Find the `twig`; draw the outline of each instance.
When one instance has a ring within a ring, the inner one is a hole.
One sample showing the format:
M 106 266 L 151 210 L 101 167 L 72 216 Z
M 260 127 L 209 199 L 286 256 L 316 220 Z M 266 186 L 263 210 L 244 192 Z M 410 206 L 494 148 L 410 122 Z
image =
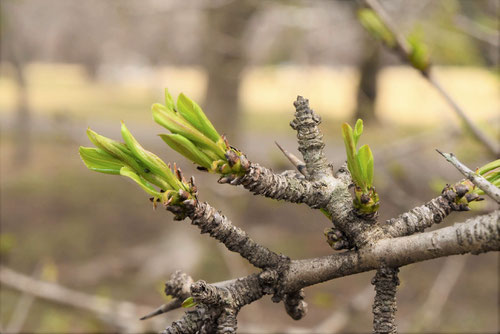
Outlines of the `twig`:
M 428 67 L 421 69 L 417 69 L 440 94 L 463 121 L 467 127 L 477 139 L 485 145 L 496 157 L 500 155 L 500 147 L 483 133 L 471 120 L 460 106 L 440 84 L 431 72 L 431 63 L 429 62 Z M 395 37 L 397 49 L 404 60 L 411 64 L 411 47 L 405 38 L 399 33 L 397 28 L 391 18 L 377 0 L 365 0 L 366 5 L 376 13 Z
M 41 281 L 17 272 L 4 266 L 0 266 L 0 282 L 4 285 L 17 290 L 45 299 L 58 303 L 90 311 L 102 317 L 106 321 L 128 332 L 142 332 L 147 328 L 137 320 L 139 314 L 143 313 L 150 307 L 135 304 L 123 301 L 117 301 L 102 297 L 88 294 L 73 290 L 62 286 L 58 284 Z
M 376 294 L 374 299 L 373 308 L 373 313 L 374 317 L 373 322 L 373 333 L 377 334 L 382 333 L 394 334 L 397 333 L 397 328 L 395 322 L 395 314 L 397 310 L 396 301 L 396 297 L 397 287 L 400 283 L 398 276 L 399 269 L 386 267 L 384 266 L 377 270 L 376 276 L 372 279 L 372 283 L 375 287 Z
M 497 144 L 484 134 L 484 132 L 479 129 L 467 115 L 463 109 L 459 105 L 444 88 L 438 81 L 432 72 L 430 72 L 426 75 L 424 75 L 428 80 L 429 83 L 436 88 L 436 89 L 442 96 L 452 108 L 455 112 L 462 120 L 475 137 L 481 142 L 497 157 L 500 155 L 499 145 Z
M 35 298 L 33 295 L 23 291 L 19 298 L 13 313 L 9 322 L 6 329 L 6 332 L 12 334 L 16 334 L 20 332 L 23 326 L 28 315 Z M 38 279 L 40 275 L 41 267 L 40 262 L 36 267 L 34 271 L 33 276 Z
M 231 221 L 214 208 L 207 203 L 197 202 L 187 206 L 189 210 L 187 214 L 191 220 L 193 225 L 197 226 L 201 231 L 201 233 L 207 233 L 213 238 L 221 242 L 230 251 L 239 253 L 243 257 L 253 265 L 259 268 L 277 267 L 285 258 L 273 252 L 267 248 L 259 244 L 249 237 L 245 231 L 233 225 Z
M 319 180 L 332 177 L 332 172 L 323 150 L 325 145 L 323 139 L 323 135 L 319 129 L 319 125 L 321 122 L 321 117 L 312 110 L 309 106 L 309 101 L 301 96 L 298 96 L 296 101 L 293 103 L 296 109 L 295 118 L 290 124 L 293 129 L 297 131 L 297 136 L 299 145 L 298 149 L 301 153 L 304 159 L 309 177 L 310 180 Z
M 478 24 L 464 15 L 455 15 L 454 20 L 455 24 L 464 32 L 469 35 L 492 46 L 496 48 L 500 47 L 499 37 L 500 37 L 497 31 Z
M 168 303 L 162 305 L 153 311 L 144 316 L 143 316 L 138 320 L 146 320 L 154 317 L 161 314 L 169 312 L 169 311 L 177 309 L 181 307 L 182 305 L 183 300 L 181 300 L 177 298 L 175 298 L 175 299 Z
M 459 161 L 453 153 L 444 153 L 438 150 L 436 151 L 441 154 L 441 155 L 464 175 L 468 179 L 475 185 L 482 190 L 495 201 L 500 204 L 500 189 L 496 187 L 485 179 L 485 178 L 477 174 Z
M 438 321 L 443 308 L 447 301 L 449 296 L 462 272 L 468 257 L 451 257 L 446 260 L 433 285 L 430 290 L 426 301 L 422 305 L 418 313 L 421 316 L 417 316 L 418 321 L 417 326 L 420 327 L 416 331 L 431 331 L 435 330 L 436 321 Z

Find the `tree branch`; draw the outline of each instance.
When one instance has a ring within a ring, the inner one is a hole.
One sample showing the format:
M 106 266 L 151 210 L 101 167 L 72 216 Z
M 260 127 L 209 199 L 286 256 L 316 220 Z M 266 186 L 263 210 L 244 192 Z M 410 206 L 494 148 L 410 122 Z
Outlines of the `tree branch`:
M 383 227 L 386 232 L 393 237 L 408 236 L 419 232 L 423 232 L 425 229 L 441 222 L 457 207 L 452 205 L 453 200 L 448 193 L 444 193 L 436 198 L 435 198 L 421 206 L 416 207 L 407 212 L 402 214 L 396 218 L 389 219 Z
M 17 272 L 4 266 L 0 266 L 0 281 L 3 285 L 26 293 L 41 298 L 58 303 L 86 310 L 94 313 L 102 317 L 105 321 L 125 330 L 127 332 L 142 332 L 148 329 L 146 325 L 140 323 L 137 319 L 139 315 L 149 308 L 148 306 L 137 305 L 129 302 L 112 300 L 107 298 L 91 295 L 70 289 L 57 284 L 38 280 Z
M 381 268 L 396 268 L 409 264 L 446 256 L 469 253 L 478 254 L 483 252 L 500 250 L 500 209 L 489 214 L 472 218 L 463 223 L 459 223 L 452 226 L 429 232 L 404 237 L 383 239 L 376 242 L 371 246 L 358 251 L 349 251 L 318 258 L 291 261 L 289 268 L 280 275 L 275 274 L 275 270 L 266 270 L 259 274 L 254 274 L 235 280 L 210 285 L 224 288 L 212 290 L 222 292 L 227 297 L 214 299 L 221 301 L 228 301 L 233 310 L 237 309 L 258 299 L 267 294 L 276 293 L 275 289 L 268 287 L 278 283 L 282 292 L 285 296 L 294 294 L 302 288 L 337 278 Z M 168 328 L 162 333 L 190 333 L 215 331 L 217 322 L 221 314 L 227 307 L 227 302 L 224 307 L 212 308 L 200 305 L 194 310 L 188 311 L 184 317 Z M 206 302 L 206 296 L 199 299 Z
M 295 118 L 290 124 L 293 129 L 297 131 L 297 136 L 299 144 L 298 148 L 302 155 L 306 164 L 306 168 L 308 172 L 310 180 L 320 180 L 325 178 L 332 177 L 332 172 L 325 155 L 323 149 L 325 145 L 323 141 L 323 136 L 318 126 L 321 122 L 321 118 L 313 110 L 309 108 L 309 101 L 301 96 L 298 96 L 296 101 L 293 103 L 296 109 Z
M 469 253 L 478 254 L 483 252 L 500 250 L 500 209 L 489 214 L 472 218 L 463 223 L 459 223 L 435 231 L 422 233 L 404 237 L 383 239 L 376 242 L 370 247 L 357 251 L 350 251 L 318 258 L 303 260 L 293 260 L 290 265 L 290 269 L 284 278 L 282 283 L 285 292 L 296 291 L 301 288 L 333 279 L 376 269 L 384 265 L 391 267 L 400 267 L 409 264 L 446 256 Z
M 304 203 L 313 208 L 317 208 L 323 206 L 328 200 L 324 184 L 320 182 L 312 182 L 305 179 L 298 178 L 275 173 L 271 170 L 261 166 L 256 163 L 251 163 L 248 170 L 245 175 L 240 177 L 228 175 L 219 179 L 219 183 L 229 183 L 233 185 L 241 185 L 256 195 L 260 195 L 278 200 L 283 200 L 294 203 Z
M 459 161 L 453 153 L 444 153 L 438 150 L 437 150 L 443 157 L 462 173 L 462 174 L 479 188 L 482 190 L 495 201 L 500 205 L 500 189 L 489 182 L 482 176 L 477 174 Z
M 207 233 L 212 237 L 225 245 L 228 250 L 239 253 L 243 258 L 247 259 L 250 263 L 258 268 L 276 268 L 285 261 L 290 261 L 285 257 L 277 254 L 271 251 L 267 248 L 257 243 L 248 236 L 246 232 L 233 225 L 230 220 L 208 204 L 197 201 L 185 201 L 181 209 L 168 207 L 167 209 L 175 211 L 178 210 L 187 210 L 186 215 L 191 219 L 192 223 L 200 229 L 202 234 Z
M 441 95 L 453 110 L 462 120 L 466 126 L 472 133 L 476 139 L 477 139 L 485 145 L 487 149 L 497 157 L 500 156 L 500 146 L 493 141 L 488 137 L 475 125 L 462 108 L 441 85 L 431 72 L 431 64 L 429 61 L 427 68 L 418 69 L 423 76 Z M 395 37 L 396 43 L 396 49 L 403 60 L 408 63 L 412 64 L 410 60 L 412 52 L 411 47 L 404 36 L 401 35 L 390 17 L 385 10 L 377 0 L 365 0 L 365 4 L 376 13 Z
M 372 280 L 372 283 L 375 287 L 376 293 L 372 310 L 374 315 L 373 326 L 373 333 L 386 333 L 393 334 L 397 333 L 397 328 L 395 322 L 395 314 L 397 309 L 396 302 L 396 296 L 397 286 L 400 284 L 398 276 L 399 269 L 395 268 L 381 267 L 377 272 L 375 276 Z

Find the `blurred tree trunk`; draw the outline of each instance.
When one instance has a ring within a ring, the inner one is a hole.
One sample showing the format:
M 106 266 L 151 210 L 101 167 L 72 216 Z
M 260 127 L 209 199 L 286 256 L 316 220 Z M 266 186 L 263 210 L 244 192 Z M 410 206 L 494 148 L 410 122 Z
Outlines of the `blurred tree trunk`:
M 377 121 L 377 117 L 375 113 L 375 104 L 377 93 L 377 78 L 380 68 L 380 48 L 378 44 L 371 40 L 366 40 L 364 44 L 364 50 L 361 63 L 359 66 L 360 76 L 360 81 L 357 94 L 357 106 L 355 115 L 355 119 L 361 118 L 366 123 L 372 123 Z
M 17 104 L 15 108 L 14 133 L 14 142 L 15 148 L 13 161 L 16 166 L 26 165 L 30 158 L 31 154 L 31 114 L 28 101 L 28 91 L 25 70 L 25 65 L 29 52 L 24 41 L 22 31 L 17 31 L 13 24 L 13 20 L 6 15 L 7 10 L 3 7 L 0 8 L 2 51 L 2 61 L 8 61 L 12 66 L 14 80 L 17 84 L 18 89 Z
M 15 141 L 16 147 L 14 159 L 15 166 L 20 166 L 24 165 L 29 161 L 31 154 L 31 115 L 28 102 L 28 92 L 26 78 L 24 70 L 24 64 L 17 59 L 13 59 L 14 76 L 18 86 L 18 94 L 15 124 Z
M 239 91 L 241 75 L 246 65 L 245 44 L 244 34 L 250 18 L 255 12 L 257 8 L 257 2 L 250 0 L 243 0 L 239 1 L 232 1 L 227 4 L 208 9 L 207 17 L 208 25 L 205 36 L 206 50 L 204 57 L 204 66 L 208 76 L 207 85 L 207 90 L 204 105 L 204 109 L 218 130 L 227 135 L 230 142 L 237 145 L 239 134 L 239 120 L 241 112 L 241 107 L 239 101 Z

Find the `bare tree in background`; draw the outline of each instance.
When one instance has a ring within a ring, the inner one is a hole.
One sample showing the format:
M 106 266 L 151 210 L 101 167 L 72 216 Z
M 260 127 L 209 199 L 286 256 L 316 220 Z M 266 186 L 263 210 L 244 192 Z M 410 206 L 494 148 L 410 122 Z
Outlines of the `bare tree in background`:
M 23 26 L 19 27 L 14 21 L 20 18 L 11 15 L 7 15 L 8 10 L 7 6 L 11 5 L 11 2 L 2 1 L 0 9 L 1 27 L 0 33 L 2 42 L 1 55 L 2 60 L 10 61 L 12 68 L 12 76 L 17 86 L 17 100 L 15 114 L 14 136 L 16 145 L 13 162 L 18 166 L 24 165 L 29 161 L 31 154 L 31 135 L 32 117 L 29 105 L 27 80 L 25 70 L 28 53 L 28 41 L 25 37 L 26 31 Z
M 251 16 L 258 10 L 258 2 L 254 0 L 243 0 L 241 1 L 230 1 L 226 4 L 212 8 L 208 8 L 206 13 L 207 27 L 204 41 L 203 64 L 208 76 L 206 97 L 204 105 L 205 109 L 211 111 L 213 120 L 216 125 L 225 128 L 226 133 L 238 142 L 238 127 L 241 110 L 241 106 L 239 102 L 239 91 L 242 73 L 247 63 L 245 52 L 245 35 L 247 26 Z

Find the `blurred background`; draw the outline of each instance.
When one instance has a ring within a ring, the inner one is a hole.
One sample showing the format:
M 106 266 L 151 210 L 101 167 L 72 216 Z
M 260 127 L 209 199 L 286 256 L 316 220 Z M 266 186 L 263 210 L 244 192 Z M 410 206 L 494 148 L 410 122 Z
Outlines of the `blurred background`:
M 357 1 L 140 0 L 2 0 L 0 11 L 1 55 L 0 70 L 1 208 L 0 333 L 75 333 L 156 332 L 180 317 L 183 311 L 176 311 L 142 322 L 137 319 L 166 301 L 163 284 L 177 268 L 209 283 L 255 273 L 252 267 L 186 222 L 174 222 L 170 213 L 161 209 L 153 210 L 147 195 L 132 182 L 87 170 L 77 154 L 79 145 L 91 146 L 85 134 L 86 127 L 119 140 L 122 119 L 139 141 L 166 161 L 176 161 L 187 175 L 196 176 L 201 200 L 210 202 L 263 245 L 296 259 L 332 254 L 322 232 L 332 224 L 320 213 L 309 208 L 252 196 L 244 189 L 216 184 L 217 176 L 200 173 L 190 163 L 164 145 L 157 135 L 165 131 L 151 120 L 150 105 L 162 101 L 165 86 L 175 96 L 182 91 L 201 105 L 220 133 L 226 133 L 231 143 L 245 152 L 250 159 L 278 171 L 292 168 L 273 141 L 298 155 L 294 131 L 288 125 L 293 118 L 295 96 L 304 95 L 323 120 L 327 156 L 337 169 L 346 158 L 340 132 L 340 123 L 362 117 L 365 121 L 364 143 L 370 143 L 375 157 L 375 185 L 381 196 L 380 219 L 389 219 L 438 195 L 444 185 L 460 179 L 461 175 L 434 151 L 453 152 L 472 169 L 495 158 L 465 130 L 449 106 L 418 73 L 387 52 L 364 31 L 356 19 Z M 394 0 L 381 2 L 404 34 L 419 32 L 429 47 L 437 78 L 483 131 L 498 143 L 500 118 L 499 69 L 499 25 L 500 3 L 496 0 L 452 0 L 412 2 Z M 498 252 L 482 255 L 444 258 L 401 268 L 397 320 L 400 332 L 451 333 L 498 333 Z M 372 273 L 365 273 L 306 288 L 309 315 L 297 323 L 286 315 L 282 304 L 273 304 L 268 296 L 240 311 L 239 326 L 241 333 L 300 333 L 371 332 Z M 496 208 L 488 199 L 475 205 L 471 214 L 452 214 L 441 227 Z

